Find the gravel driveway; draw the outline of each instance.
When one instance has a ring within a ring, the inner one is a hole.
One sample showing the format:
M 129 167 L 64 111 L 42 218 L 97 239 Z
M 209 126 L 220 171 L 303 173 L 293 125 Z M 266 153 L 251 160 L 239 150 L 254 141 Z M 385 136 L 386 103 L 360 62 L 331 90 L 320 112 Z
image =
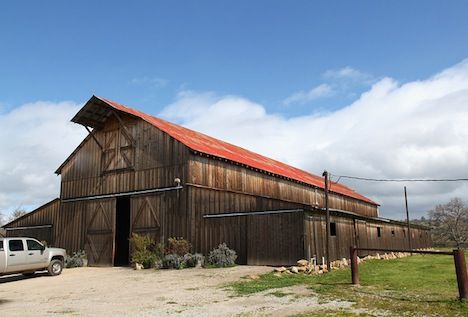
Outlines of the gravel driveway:
M 135 271 L 129 268 L 86 268 L 66 269 L 60 276 L 50 277 L 38 272 L 35 277 L 25 278 L 20 275 L 0 278 L 0 316 L 59 316 L 63 315 L 90 316 L 287 316 L 314 309 L 331 309 L 350 307 L 348 302 L 334 302 L 319 304 L 317 298 L 308 290 L 301 286 L 283 289 L 282 292 L 292 293 L 291 295 L 280 297 L 272 295 L 272 290 L 249 296 L 239 297 L 222 287 L 227 283 L 238 280 L 243 276 L 268 272 L 272 268 L 256 266 L 237 266 L 232 268 L 222 269 L 199 269 L 171 270 L 151 270 Z

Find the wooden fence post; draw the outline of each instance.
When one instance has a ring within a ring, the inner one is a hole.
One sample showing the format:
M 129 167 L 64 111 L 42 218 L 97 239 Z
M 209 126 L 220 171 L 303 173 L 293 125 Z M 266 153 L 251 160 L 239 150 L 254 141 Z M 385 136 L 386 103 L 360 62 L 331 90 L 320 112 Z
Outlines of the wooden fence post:
M 357 254 L 357 250 L 355 246 L 351 246 L 350 249 L 350 258 L 351 264 L 352 284 L 355 285 L 359 285 L 358 265 L 358 261 L 357 259 L 358 255 Z
M 460 300 L 468 300 L 468 277 L 467 273 L 465 257 L 464 252 L 462 249 L 455 249 L 457 250 L 453 250 L 453 254 L 454 258 L 456 273 L 458 286 L 460 298 Z

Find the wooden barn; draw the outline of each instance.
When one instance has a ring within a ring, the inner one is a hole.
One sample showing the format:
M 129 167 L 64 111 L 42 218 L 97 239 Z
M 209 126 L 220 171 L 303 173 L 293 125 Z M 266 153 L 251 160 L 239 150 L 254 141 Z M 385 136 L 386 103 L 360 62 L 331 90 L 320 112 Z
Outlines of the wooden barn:
M 106 99 L 93 96 L 75 116 L 72 121 L 85 127 L 90 133 L 56 171 L 61 177 L 60 197 L 5 226 L 8 236 L 23 235 L 34 236 L 53 245 L 65 248 L 69 253 L 82 249 L 86 250 L 91 265 L 124 265 L 129 263 L 129 237 L 132 233 L 149 234 L 159 241 L 166 241 L 171 237 L 184 237 L 192 243 L 194 252 L 206 254 L 223 241 L 238 252 L 238 264 L 274 265 L 295 263 L 298 259 L 316 256 L 319 260 L 325 256 L 326 227 L 324 205 L 324 180 L 320 177 L 244 149 L 143 113 Z M 408 248 L 408 234 L 405 224 L 378 217 L 378 204 L 342 184 L 331 183 L 329 199 L 331 213 L 330 236 L 330 260 L 348 257 L 349 246 Z M 427 228 L 412 226 L 413 248 L 429 247 L 432 243 Z

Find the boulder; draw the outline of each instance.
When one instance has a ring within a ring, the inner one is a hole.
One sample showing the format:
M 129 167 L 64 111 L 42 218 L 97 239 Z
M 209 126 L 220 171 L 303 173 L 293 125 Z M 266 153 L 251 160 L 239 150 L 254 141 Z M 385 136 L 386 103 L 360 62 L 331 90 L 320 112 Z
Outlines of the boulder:
M 375 257 L 375 259 L 380 260 L 381 258 L 380 254 L 378 252 Z
M 294 273 L 298 273 L 299 272 L 298 267 L 294 266 L 293 265 L 290 269 L 291 272 Z
M 274 271 L 277 272 L 282 273 L 286 271 L 287 269 L 283 266 L 281 267 L 274 268 Z
M 306 272 L 307 271 L 307 267 L 305 266 L 301 266 L 297 267 L 298 271 L 301 272 Z
M 273 274 L 274 276 L 278 277 L 282 277 L 281 273 L 277 272 Z
M 310 262 L 304 259 L 302 259 L 297 261 L 297 266 L 301 267 L 305 267 L 308 266 L 309 263 Z

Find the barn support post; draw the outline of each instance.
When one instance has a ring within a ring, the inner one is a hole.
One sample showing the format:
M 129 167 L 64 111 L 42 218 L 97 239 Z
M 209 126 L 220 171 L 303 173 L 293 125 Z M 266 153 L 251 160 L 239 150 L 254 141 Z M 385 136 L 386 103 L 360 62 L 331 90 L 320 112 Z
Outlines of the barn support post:
M 323 172 L 324 180 L 325 204 L 326 214 L 326 256 L 327 270 L 329 271 L 331 270 L 330 259 L 330 221 L 329 200 L 329 175 L 327 171 L 326 170 Z
M 453 254 L 454 258 L 456 272 L 458 288 L 459 290 L 460 300 L 468 300 L 468 277 L 464 252 L 462 249 L 455 249 L 457 250 L 453 250 Z
M 351 272 L 352 276 L 352 284 L 355 285 L 359 285 L 360 281 L 359 283 L 358 263 L 358 254 L 357 256 L 358 251 L 356 247 L 351 245 L 350 250 Z
M 407 223 L 408 237 L 408 246 L 409 250 L 412 250 L 412 243 L 410 222 L 408 205 L 407 194 L 407 190 L 405 185 L 404 187 L 405 202 L 406 212 Z

